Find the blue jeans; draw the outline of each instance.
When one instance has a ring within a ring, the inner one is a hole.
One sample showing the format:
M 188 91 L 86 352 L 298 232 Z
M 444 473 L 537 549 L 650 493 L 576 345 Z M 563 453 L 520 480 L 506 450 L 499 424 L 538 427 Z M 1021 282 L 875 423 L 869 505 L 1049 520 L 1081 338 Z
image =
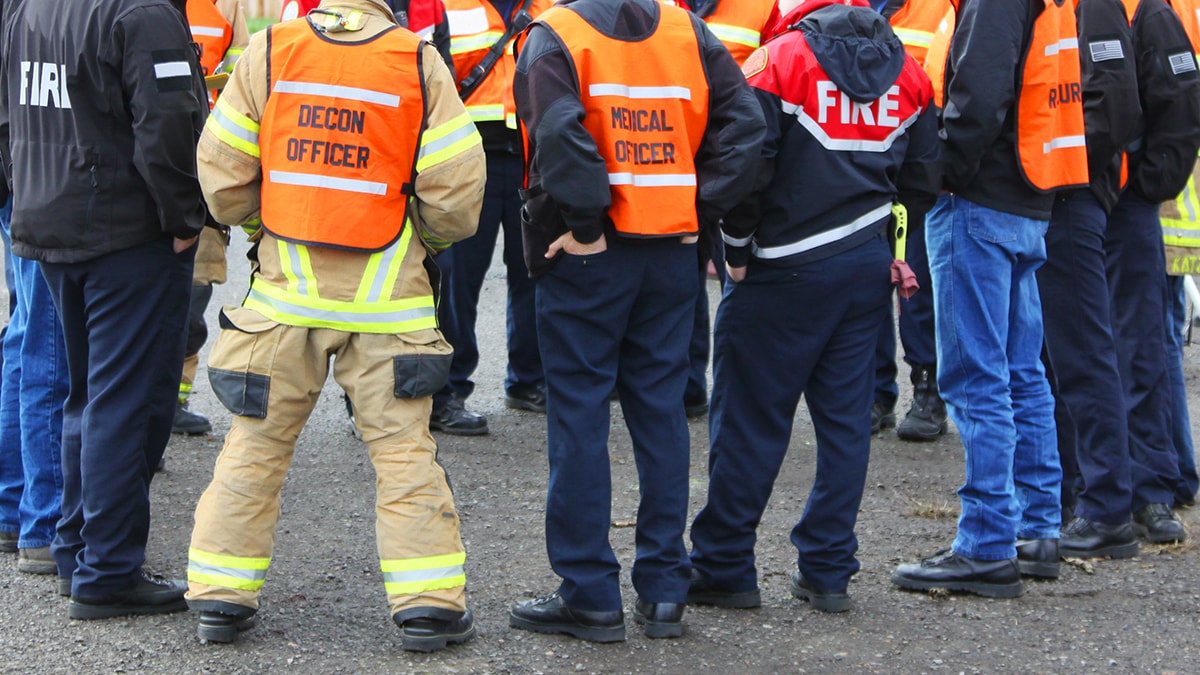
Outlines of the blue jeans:
M 1048 222 L 992 210 L 956 196 L 943 195 L 928 215 L 926 234 L 935 301 L 939 389 L 964 444 L 966 478 L 958 492 L 963 506 L 953 550 L 964 557 L 981 560 L 1001 560 L 1016 557 L 1015 540 L 1058 538 L 1061 524 L 1060 495 L 1062 472 L 1058 461 L 1053 399 L 1040 357 L 1043 339 L 1042 314 L 1035 273 L 1045 260 L 1045 236 Z
M 1175 487 L 1175 499 L 1177 504 L 1189 504 L 1194 502 L 1197 491 L 1200 487 L 1200 477 L 1197 472 L 1187 404 L 1187 392 L 1182 367 L 1183 330 L 1187 319 L 1183 276 L 1168 276 L 1170 305 L 1166 331 L 1168 358 L 1168 375 L 1171 381 L 1172 413 L 1172 435 L 1174 448 L 1178 457 L 1180 480 Z
M 66 359 L 61 326 L 49 290 L 36 261 L 11 256 L 10 264 L 13 274 L 13 288 L 17 300 L 3 342 L 3 387 L 0 391 L 0 530 L 19 533 L 19 548 L 37 548 L 49 546 L 54 537 L 56 524 L 61 514 L 61 496 L 63 485 L 61 458 L 62 413 L 68 385 Z M 11 200 L 0 215 L 0 223 L 8 240 Z

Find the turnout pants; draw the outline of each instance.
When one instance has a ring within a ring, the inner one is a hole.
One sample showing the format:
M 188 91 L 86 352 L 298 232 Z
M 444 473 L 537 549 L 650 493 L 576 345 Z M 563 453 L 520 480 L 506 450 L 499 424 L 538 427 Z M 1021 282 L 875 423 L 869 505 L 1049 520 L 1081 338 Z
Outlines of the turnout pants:
M 548 388 L 547 436 L 550 471 L 546 512 L 546 543 L 551 566 L 562 579 L 560 593 L 568 605 L 581 610 L 614 611 L 622 607 L 619 582 L 620 567 L 609 541 L 611 514 L 611 477 L 608 448 L 610 417 L 609 395 L 616 388 L 632 440 L 641 496 L 637 517 L 636 556 L 631 578 L 640 598 L 649 602 L 684 603 L 690 574 L 683 538 L 688 504 L 689 438 L 682 399 L 687 379 L 688 349 L 697 289 L 695 245 L 684 245 L 675 238 L 627 242 L 609 234 L 606 252 L 585 256 L 563 254 L 555 266 L 537 281 L 537 324 Z
M 391 613 L 402 613 L 403 619 L 421 616 L 452 619 L 465 610 L 465 555 L 459 532 L 459 521 L 444 471 L 436 458 L 436 444 L 428 429 L 432 393 L 444 384 L 452 349 L 434 329 L 408 334 L 373 334 L 281 325 L 249 309 L 227 307 L 208 364 L 212 389 L 235 417 L 210 483 L 197 505 L 189 557 L 187 598 L 193 609 L 228 612 L 228 604 L 255 610 L 272 555 L 281 491 L 298 437 L 316 403 L 333 359 L 333 376 L 353 402 L 356 421 L 376 472 L 376 531 L 378 551 Z
M 744 592 L 758 587 L 754 553 L 756 532 L 790 443 L 795 413 L 802 394 L 808 404 L 817 440 L 815 480 L 802 516 L 791 532 L 800 571 L 820 591 L 843 591 L 859 566 L 854 528 L 864 486 L 870 449 L 870 414 L 874 382 L 871 356 L 891 292 L 888 248 L 881 236 L 835 256 L 793 267 L 769 267 L 751 260 L 745 280 L 729 286 L 718 310 L 714 336 L 714 378 L 711 410 L 708 501 L 691 526 L 692 564 L 721 589 Z

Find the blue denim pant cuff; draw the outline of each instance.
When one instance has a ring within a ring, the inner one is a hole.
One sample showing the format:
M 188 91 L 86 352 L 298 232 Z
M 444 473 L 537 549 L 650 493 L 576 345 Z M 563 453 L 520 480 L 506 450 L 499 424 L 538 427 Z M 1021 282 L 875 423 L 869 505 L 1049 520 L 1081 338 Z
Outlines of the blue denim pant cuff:
M 1056 529 L 1051 530 L 1045 529 L 1040 530 L 1031 530 L 1018 532 L 1018 539 L 1023 540 L 1033 540 L 1060 539 L 1060 530 Z
M 960 549 L 957 544 L 953 548 L 954 552 L 960 556 L 974 560 L 983 561 L 993 561 L 1008 560 L 1016 557 L 1015 542 L 1011 549 L 1011 553 L 1005 556 L 1004 552 L 990 551 L 965 551 Z

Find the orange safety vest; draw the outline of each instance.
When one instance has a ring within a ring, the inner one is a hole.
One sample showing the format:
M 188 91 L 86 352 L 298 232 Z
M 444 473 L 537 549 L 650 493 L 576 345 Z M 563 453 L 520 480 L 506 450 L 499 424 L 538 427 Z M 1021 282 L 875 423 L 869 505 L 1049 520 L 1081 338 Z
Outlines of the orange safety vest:
M 275 237 L 295 243 L 364 252 L 381 251 L 396 241 L 406 223 L 421 131 L 425 128 L 425 98 L 420 52 L 423 41 L 412 32 L 394 27 L 361 42 L 334 42 L 321 37 L 306 18 L 273 25 L 268 29 L 267 46 L 270 67 L 267 102 L 263 112 L 259 137 L 263 178 L 261 208 L 263 227 Z
M 765 38 L 764 33 L 775 8 L 777 0 L 720 0 L 715 10 L 703 19 L 711 32 L 726 46 L 740 67 L 752 52 L 760 46 Z
M 613 198 L 608 214 L 618 232 L 631 237 L 661 237 L 694 234 L 699 230 L 696 208 L 697 182 L 695 159 L 708 121 L 709 87 L 690 14 L 681 8 L 659 4 L 660 16 L 654 34 L 638 42 L 619 41 L 601 33 L 568 7 L 553 7 L 535 22 L 552 30 L 568 51 L 576 70 L 585 117 L 583 124 L 594 139 L 607 168 Z
M 940 108 L 944 107 L 944 82 L 947 58 L 949 58 L 949 49 L 954 30 L 956 19 L 955 8 L 952 6 L 941 19 L 935 31 L 923 62 L 923 66 L 933 85 L 933 98 L 935 105 Z
M 1038 191 L 1049 192 L 1062 188 L 1087 186 L 1089 182 L 1083 113 L 1080 63 L 1075 12 L 1076 0 L 1045 0 L 1045 7 L 1035 21 L 1031 43 L 1024 58 L 1016 110 L 1017 150 L 1021 170 L 1028 184 Z
M 205 76 L 214 74 L 230 46 L 233 38 L 233 28 L 229 21 L 215 8 L 215 0 L 188 0 L 186 6 L 187 17 L 193 40 L 199 47 L 200 65 Z M 209 92 L 209 101 L 210 109 L 214 105 L 218 92 L 214 90 Z
M 460 84 L 483 59 L 493 46 L 506 32 L 505 21 L 490 0 L 444 0 L 450 35 L 450 48 L 455 70 L 456 84 Z M 512 91 L 515 68 L 515 60 L 511 42 L 484 80 L 464 102 L 473 122 L 503 121 L 515 127 L 515 102 Z M 551 6 L 553 0 L 532 0 L 528 12 L 534 18 Z M 522 5 L 522 0 L 516 0 L 513 5 L 514 16 Z
M 907 52 L 915 58 L 919 63 L 924 64 L 934 36 L 949 6 L 948 0 L 907 0 L 904 5 L 889 18 L 889 22 L 897 36 L 902 42 Z
M 1200 56 L 1200 11 L 1195 0 L 1166 0 L 1179 17 L 1191 43 L 1194 52 Z

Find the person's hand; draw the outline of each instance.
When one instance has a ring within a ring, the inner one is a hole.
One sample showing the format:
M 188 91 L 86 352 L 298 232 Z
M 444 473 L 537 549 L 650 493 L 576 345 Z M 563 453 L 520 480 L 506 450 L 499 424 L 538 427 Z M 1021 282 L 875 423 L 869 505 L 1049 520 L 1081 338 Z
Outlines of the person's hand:
M 740 282 L 745 278 L 746 272 L 746 266 L 740 266 L 738 267 L 732 266 L 726 263 L 726 271 L 729 279 L 736 283 Z
M 186 250 L 196 243 L 198 236 L 187 239 L 173 238 L 173 248 L 175 253 L 178 254 Z
M 699 240 L 699 235 L 689 235 L 687 236 L 681 236 L 681 244 L 687 245 L 696 244 Z
M 545 254 L 546 259 L 551 259 L 557 256 L 561 251 L 571 255 L 589 255 L 603 252 L 607 250 L 606 237 L 602 234 L 596 241 L 586 244 L 582 244 L 576 241 L 572 232 L 568 232 L 551 243 Z

